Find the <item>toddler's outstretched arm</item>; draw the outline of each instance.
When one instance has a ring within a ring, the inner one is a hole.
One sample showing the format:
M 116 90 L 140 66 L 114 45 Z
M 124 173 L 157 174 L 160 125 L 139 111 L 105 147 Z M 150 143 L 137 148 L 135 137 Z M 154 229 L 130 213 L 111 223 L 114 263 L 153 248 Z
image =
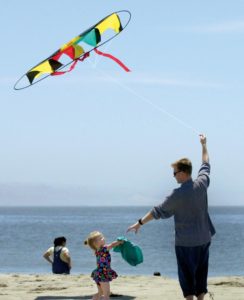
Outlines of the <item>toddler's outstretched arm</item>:
M 109 250 L 115 247 L 124 243 L 124 241 L 115 241 L 111 243 L 107 245 L 106 245 L 108 250 Z

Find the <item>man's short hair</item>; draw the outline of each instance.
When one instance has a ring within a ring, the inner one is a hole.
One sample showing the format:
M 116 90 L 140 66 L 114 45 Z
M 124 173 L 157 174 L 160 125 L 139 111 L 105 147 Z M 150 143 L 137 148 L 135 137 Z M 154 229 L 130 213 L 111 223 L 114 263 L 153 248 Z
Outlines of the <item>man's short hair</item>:
M 187 173 L 189 175 L 193 174 L 192 173 L 192 165 L 191 161 L 187 158 L 183 158 L 171 164 L 172 167 L 178 169 L 176 170 L 181 171 Z
M 62 237 L 58 237 L 54 239 L 54 245 L 55 247 L 60 246 L 62 246 L 65 241 L 66 243 L 66 239 L 63 235 Z

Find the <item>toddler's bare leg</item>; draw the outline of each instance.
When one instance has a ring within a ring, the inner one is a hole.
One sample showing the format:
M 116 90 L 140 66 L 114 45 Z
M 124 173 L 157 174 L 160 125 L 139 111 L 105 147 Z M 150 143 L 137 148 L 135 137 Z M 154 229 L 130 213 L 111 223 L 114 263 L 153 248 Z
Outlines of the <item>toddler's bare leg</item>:
M 101 285 L 102 293 L 104 297 L 103 299 L 105 300 L 109 300 L 110 299 L 109 295 L 110 297 L 110 283 L 108 282 L 101 282 L 100 285 Z
M 103 293 L 102 292 L 101 286 L 97 284 L 98 292 L 99 293 L 97 293 L 93 296 L 92 300 L 100 300 L 100 298 L 101 298 Z

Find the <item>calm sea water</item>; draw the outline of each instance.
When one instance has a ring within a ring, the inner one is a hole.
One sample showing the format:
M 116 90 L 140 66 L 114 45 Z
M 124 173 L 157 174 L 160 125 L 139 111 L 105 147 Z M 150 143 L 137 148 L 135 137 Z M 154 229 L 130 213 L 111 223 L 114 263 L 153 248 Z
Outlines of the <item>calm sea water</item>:
M 106 237 L 107 242 L 112 242 L 118 236 L 124 235 L 142 248 L 144 256 L 144 262 L 136 267 L 132 267 L 122 260 L 120 254 L 112 252 L 112 267 L 120 274 L 143 274 L 150 275 L 157 271 L 166 276 L 177 277 L 177 270 L 174 249 L 174 232 L 173 219 L 154 221 L 141 228 L 140 234 L 131 233 L 125 234 L 127 227 L 136 221 L 148 211 L 151 207 L 51 207 L 38 207 L 13 208 L 1 207 L 0 212 L 0 241 L 1 245 L 0 256 L 0 273 L 51 273 L 50 265 L 42 257 L 43 252 L 52 245 L 53 239 L 58 236 L 67 236 L 67 246 L 71 253 L 73 264 L 72 273 L 90 274 L 95 267 L 95 258 L 91 250 L 83 245 L 83 241 L 90 231 L 97 230 L 103 232 Z M 244 275 L 244 207 L 215 207 L 210 209 L 211 216 L 217 230 L 217 234 L 212 241 L 210 259 L 210 276 L 235 275 Z

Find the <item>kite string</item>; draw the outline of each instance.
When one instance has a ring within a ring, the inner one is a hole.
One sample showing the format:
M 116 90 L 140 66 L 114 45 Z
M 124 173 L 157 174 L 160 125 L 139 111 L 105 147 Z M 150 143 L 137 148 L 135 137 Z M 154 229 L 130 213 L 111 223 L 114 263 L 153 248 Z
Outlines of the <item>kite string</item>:
M 104 72 L 100 70 L 98 70 L 101 74 L 106 76 L 108 78 L 114 82 L 122 88 L 135 96 L 139 99 L 155 108 L 157 110 L 161 112 L 177 122 L 190 130 L 191 130 L 198 135 L 200 131 L 199 131 L 181 119 L 177 117 L 171 113 L 167 111 L 161 107 L 157 105 L 147 98 L 141 95 L 134 90 L 128 86 L 122 83 L 114 77 L 111 76 Z
M 191 130 L 198 135 L 200 131 L 196 129 L 181 119 L 177 117 L 171 113 L 167 111 L 161 107 L 157 105 L 147 98 L 141 95 L 131 88 L 115 78 L 111 76 L 105 72 L 98 69 L 97 66 L 101 59 L 100 60 L 98 56 L 95 57 L 95 62 L 92 64 L 90 60 L 88 60 L 92 67 L 97 69 L 101 74 L 106 76 L 108 78 L 114 82 L 122 88 L 135 96 L 136 96 L 136 98 L 140 99 L 145 103 L 149 104 L 150 105 L 155 109 L 166 115 L 170 118 L 174 120 L 188 129 Z M 105 51 L 110 48 L 112 42 L 108 42 Z

